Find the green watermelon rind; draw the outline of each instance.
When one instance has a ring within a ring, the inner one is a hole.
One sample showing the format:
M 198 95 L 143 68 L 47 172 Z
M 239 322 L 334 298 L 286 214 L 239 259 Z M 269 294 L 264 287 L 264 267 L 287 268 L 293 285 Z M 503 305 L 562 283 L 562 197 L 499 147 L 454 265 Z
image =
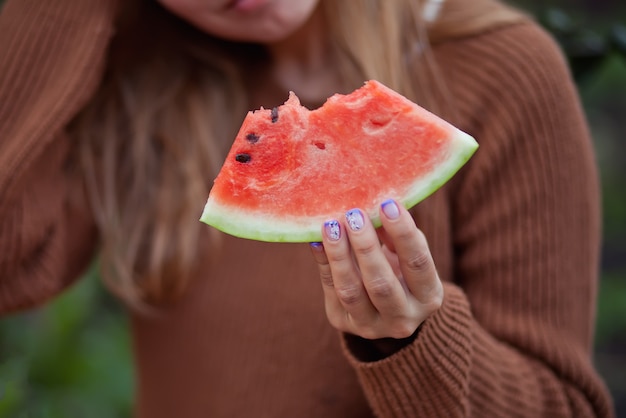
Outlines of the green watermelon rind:
M 219 204 L 210 194 L 200 219 L 199 220 L 225 233 L 242 238 L 268 242 L 318 242 L 322 240 L 322 226 L 324 222 L 330 220 L 329 216 L 300 217 L 295 214 L 292 219 L 278 218 L 271 214 L 264 214 L 257 212 L 251 213 L 236 206 Z M 458 172 L 472 156 L 478 148 L 478 144 L 472 136 L 453 127 L 454 132 L 446 139 L 449 141 L 448 158 L 439 164 L 436 169 L 415 181 L 404 196 L 384 196 L 379 203 L 388 198 L 394 198 L 405 207 L 409 209 L 425 199 L 439 189 Z M 382 224 L 379 215 L 378 205 L 371 208 L 362 208 L 368 215 L 376 228 Z M 347 207 L 346 211 L 353 208 Z

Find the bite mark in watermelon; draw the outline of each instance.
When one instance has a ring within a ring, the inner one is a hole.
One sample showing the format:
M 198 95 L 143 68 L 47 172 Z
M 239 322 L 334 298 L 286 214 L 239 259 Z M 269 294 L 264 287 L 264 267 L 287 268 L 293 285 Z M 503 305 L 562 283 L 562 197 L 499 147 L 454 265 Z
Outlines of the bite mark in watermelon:
M 337 219 L 349 209 L 359 207 L 370 217 L 376 226 L 380 225 L 378 207 L 382 201 L 392 197 L 409 209 L 437 190 L 461 168 L 479 146 L 472 137 L 373 79 L 349 95 L 334 94 L 321 108 L 312 111 L 302 106 L 293 91 L 284 104 L 271 110 L 262 108 L 248 113 L 210 192 L 200 220 L 226 233 L 243 238 L 274 242 L 306 242 L 321 241 L 321 224 L 330 219 Z

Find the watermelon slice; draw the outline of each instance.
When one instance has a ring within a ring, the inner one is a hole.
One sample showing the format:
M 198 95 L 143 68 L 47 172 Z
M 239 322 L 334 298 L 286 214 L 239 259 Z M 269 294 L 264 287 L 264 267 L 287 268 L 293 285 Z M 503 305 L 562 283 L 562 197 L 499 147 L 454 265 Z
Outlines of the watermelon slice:
M 325 221 L 343 216 L 346 210 L 357 207 L 367 213 L 376 226 L 380 224 L 378 207 L 383 200 L 393 198 L 408 208 L 421 201 L 440 187 L 470 158 L 478 146 L 472 137 L 376 81 L 367 81 L 364 86 L 347 95 L 335 94 L 321 108 L 311 111 L 301 105 L 296 95 L 291 92 L 285 104 L 273 109 L 261 109 L 248 113 L 210 192 L 201 220 L 225 233 L 244 238 L 275 242 L 309 242 L 321 240 L 321 225 Z

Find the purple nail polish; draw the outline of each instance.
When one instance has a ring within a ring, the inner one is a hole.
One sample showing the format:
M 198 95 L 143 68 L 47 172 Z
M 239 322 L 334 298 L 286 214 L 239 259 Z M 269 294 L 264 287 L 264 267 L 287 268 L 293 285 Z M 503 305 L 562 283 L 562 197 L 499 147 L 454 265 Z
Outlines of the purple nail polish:
M 346 219 L 349 226 L 351 230 L 356 231 L 361 230 L 364 225 L 364 218 L 362 212 L 358 209 L 352 209 L 346 213 Z
M 382 211 L 388 219 L 396 219 L 400 216 L 400 212 L 398 206 L 395 202 L 394 200 L 390 199 L 384 201 L 381 205 Z
M 331 220 L 324 223 L 324 230 L 326 234 L 326 236 L 332 241 L 338 241 L 341 235 L 339 222 L 335 220 Z
M 318 251 L 319 251 L 323 249 L 323 244 L 320 242 L 310 242 L 309 244 L 312 249 Z

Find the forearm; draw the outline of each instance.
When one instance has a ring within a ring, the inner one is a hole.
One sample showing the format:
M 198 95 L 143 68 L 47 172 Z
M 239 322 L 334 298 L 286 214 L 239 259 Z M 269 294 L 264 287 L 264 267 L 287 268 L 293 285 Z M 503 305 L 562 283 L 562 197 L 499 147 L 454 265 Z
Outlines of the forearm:
M 359 361 L 346 345 L 346 353 L 356 370 L 372 406 L 381 417 L 442 416 L 585 416 L 612 417 L 611 399 L 593 366 L 591 353 L 600 243 L 598 180 L 588 130 L 565 63 L 550 39 L 530 25 L 503 30 L 499 39 L 486 48 L 489 36 L 464 44 L 465 61 L 458 57 L 459 47 L 449 56 L 442 53 L 451 72 L 451 90 L 472 98 L 462 110 L 462 127 L 478 139 L 480 148 L 461 174 L 453 179 L 446 195 L 432 196 L 440 201 L 432 220 L 450 222 L 450 226 L 426 233 L 431 244 L 451 239 L 434 260 L 444 260 L 445 293 L 443 306 L 427 319 L 414 342 L 391 356 L 376 362 Z M 493 63 L 493 75 L 480 79 L 467 59 L 476 56 Z M 452 261 L 446 265 L 448 250 Z
M 65 127 L 92 95 L 100 80 L 107 45 L 113 31 L 114 2 L 107 0 L 85 2 L 80 0 L 63 0 L 52 5 L 35 0 L 7 1 L 0 14 L 0 66 L 1 70 L 0 87 L 0 311 L 5 312 L 27 307 L 51 297 L 77 276 L 89 260 L 94 249 L 95 227 L 87 209 L 79 177 L 67 171 L 72 145 L 64 132 Z
M 381 417 L 457 417 L 508 416 L 531 417 L 543 416 L 564 417 L 611 417 L 610 406 L 606 404 L 603 387 L 589 368 L 589 353 L 581 353 L 571 348 L 568 341 L 558 337 L 548 343 L 556 347 L 556 356 L 562 364 L 550 364 L 547 358 L 541 359 L 528 354 L 510 343 L 496 339 L 479 324 L 473 316 L 467 298 L 458 287 L 446 283 L 443 307 L 425 322 L 415 341 L 388 358 L 374 362 L 361 362 L 345 344 L 346 354 L 355 368 L 372 409 Z

